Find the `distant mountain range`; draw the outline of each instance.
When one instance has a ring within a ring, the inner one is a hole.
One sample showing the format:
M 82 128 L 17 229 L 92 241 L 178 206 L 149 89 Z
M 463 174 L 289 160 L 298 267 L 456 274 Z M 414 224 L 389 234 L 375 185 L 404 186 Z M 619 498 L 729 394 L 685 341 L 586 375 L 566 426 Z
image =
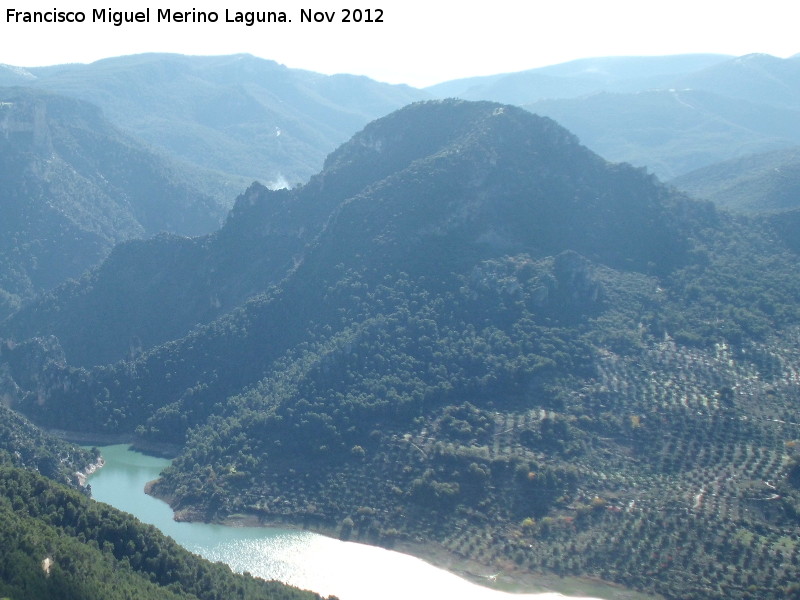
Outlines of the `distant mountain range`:
M 521 72 L 445 82 L 420 91 L 406 86 L 392 86 L 349 75 L 328 76 L 292 69 L 252 56 L 195 57 L 167 54 L 146 54 L 102 60 L 88 65 L 65 65 L 27 69 L 0 64 L 0 84 L 44 89 L 84 99 L 101 107 L 106 117 L 121 128 L 172 157 L 218 172 L 216 179 L 239 188 L 217 199 L 228 203 L 255 178 L 271 188 L 301 183 L 319 169 L 326 154 L 366 123 L 412 101 L 434 96 L 497 101 L 520 105 L 533 112 L 551 117 L 578 135 L 584 144 L 608 159 L 643 166 L 668 180 L 713 163 L 800 145 L 800 60 L 758 55 L 739 57 L 706 54 L 657 57 L 614 57 L 585 59 Z
M 713 54 L 690 54 L 686 55 L 647 57 L 611 57 L 589 58 L 518 72 L 454 80 L 431 86 L 425 89 L 437 97 L 458 97 L 470 100 L 487 100 L 518 105 L 529 105 L 541 100 L 575 98 L 600 93 L 635 93 L 640 91 L 673 87 L 676 80 L 732 60 L 733 56 Z
M 325 155 L 366 123 L 408 103 L 434 96 L 512 103 L 557 120 L 579 136 L 584 143 L 607 159 L 646 166 L 662 178 L 672 178 L 712 163 L 799 144 L 795 123 L 799 122 L 800 58 L 783 59 L 757 54 L 740 57 L 707 54 L 654 57 L 615 57 L 584 59 L 521 72 L 449 81 L 421 90 L 403 86 L 393 86 L 350 75 L 326 76 L 294 69 L 248 55 L 195 57 L 167 54 L 145 54 L 101 60 L 92 64 L 29 68 L 0 65 L 0 85 L 17 85 L 45 89 L 83 99 L 101 107 L 109 121 L 174 157 L 207 168 L 271 186 L 292 185 L 303 182 L 320 168 Z
M 368 122 L 410 102 L 429 97 L 427 93 L 405 86 L 383 84 L 364 77 L 345 75 L 331 76 L 295 69 L 249 55 L 206 57 L 169 54 L 142 54 L 101 60 L 90 64 L 71 64 L 49 67 L 25 68 L 0 65 L 0 85 L 19 85 L 75 97 L 96 104 L 115 125 L 175 157 L 202 167 L 242 177 L 249 183 L 256 179 L 269 186 L 296 185 L 318 171 L 326 155 Z
M 597 94 L 583 98 L 564 100 L 544 100 L 524 107 L 535 113 L 548 115 L 577 133 L 585 144 L 610 160 L 623 161 L 646 167 L 663 179 L 668 179 L 723 160 L 794 146 L 800 142 L 800 109 L 767 106 L 700 90 L 661 90 L 627 94 Z
M 800 511 L 800 429 L 792 415 L 798 398 L 800 295 L 796 249 L 775 220 L 737 217 L 685 196 L 639 168 L 606 162 L 551 119 L 509 105 L 451 100 L 413 104 L 371 123 L 330 155 L 321 171 L 303 186 L 281 191 L 254 185 L 240 196 L 221 230 L 193 239 L 165 236 L 119 245 L 99 268 L 0 324 L 0 395 L 40 425 L 179 443 L 183 451 L 152 489 L 186 518 L 216 520 L 242 513 L 266 523 L 284 522 L 412 551 L 421 544 L 498 569 L 597 577 L 672 598 L 783 598 L 800 578 L 795 537 Z
M 552 117 L 576 134 L 588 146 L 609 160 L 623 161 L 648 168 L 662 178 L 672 178 L 717 162 L 800 144 L 797 125 L 800 121 L 800 58 L 781 59 L 759 53 L 736 58 L 720 55 L 683 55 L 663 57 L 622 57 L 587 59 L 516 73 L 448 82 L 427 88 L 433 95 L 508 102 L 520 105 L 533 112 Z

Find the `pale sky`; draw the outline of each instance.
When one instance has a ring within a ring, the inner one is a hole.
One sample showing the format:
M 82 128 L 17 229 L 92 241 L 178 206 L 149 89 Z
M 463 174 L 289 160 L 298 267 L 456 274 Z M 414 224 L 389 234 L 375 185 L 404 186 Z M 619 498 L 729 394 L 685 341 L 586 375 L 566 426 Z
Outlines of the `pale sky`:
M 92 61 L 107 57 L 146 52 L 169 52 L 206 55 L 248 53 L 293 67 L 325 73 L 363 74 L 380 81 L 425 86 L 455 78 L 517 71 L 587 57 L 631 55 L 660 55 L 703 52 L 737 55 L 759 52 L 785 57 L 800 52 L 797 31 L 799 11 L 791 0 L 761 0 L 747 3 L 728 0 L 592 0 L 529 1 L 521 0 L 489 0 L 485 2 L 445 0 L 234 0 L 229 4 L 212 0 L 104 3 L 100 0 L 4 0 L 0 15 L 0 62 L 21 67 Z M 8 9 L 31 11 L 84 11 L 85 23 L 27 23 L 9 21 Z M 157 23 L 157 10 L 167 8 L 177 11 L 215 11 L 219 16 L 218 23 Z M 232 17 L 236 11 L 283 11 L 292 22 L 246 25 L 226 22 L 226 5 Z M 150 7 L 150 23 L 114 24 L 92 21 L 93 9 L 110 9 L 117 11 L 142 11 Z M 382 10 L 383 23 L 341 23 L 345 8 Z M 332 23 L 300 23 L 301 8 L 336 14 Z

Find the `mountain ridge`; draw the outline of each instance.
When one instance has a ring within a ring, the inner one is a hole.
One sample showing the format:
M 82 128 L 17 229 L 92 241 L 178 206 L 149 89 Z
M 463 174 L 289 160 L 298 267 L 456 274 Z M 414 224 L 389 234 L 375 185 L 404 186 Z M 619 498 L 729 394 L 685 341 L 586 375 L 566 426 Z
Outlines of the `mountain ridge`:
M 438 96 L 457 96 L 469 100 L 486 100 L 519 105 L 528 104 L 548 98 L 567 98 L 602 92 L 628 92 L 669 85 L 670 78 L 712 66 L 734 57 L 725 55 L 703 54 L 648 57 L 627 56 L 588 58 L 516 72 L 442 82 L 425 89 Z M 543 90 L 538 90 L 529 84 L 539 82 Z
M 199 166 L 275 187 L 291 186 L 304 181 L 318 170 L 326 154 L 369 121 L 412 101 L 421 99 L 427 94 L 406 86 L 392 86 L 354 75 L 327 76 L 299 69 L 291 69 L 275 62 L 244 54 L 209 57 L 162 53 L 149 53 L 103 59 L 89 64 L 27 68 L 34 79 L 26 79 L 24 84 L 87 100 L 102 107 L 108 120 L 171 156 Z
M 237 200 L 222 229 L 207 238 L 185 241 L 163 237 L 158 241 L 128 244 L 113 251 L 110 262 L 86 276 L 82 282 L 64 287 L 62 296 L 50 295 L 29 306 L 0 326 L 3 336 L 21 338 L 57 333 L 73 365 L 101 364 L 128 357 L 130 345 L 149 347 L 185 333 L 195 324 L 207 322 L 276 284 L 303 263 L 307 252 L 325 230 L 354 210 L 365 214 L 348 218 L 365 222 L 361 229 L 334 236 L 329 255 L 352 254 L 351 249 L 335 249 L 337 238 L 351 244 L 357 239 L 371 246 L 363 254 L 372 260 L 372 271 L 393 265 L 425 263 L 425 256 L 393 255 L 394 249 L 407 247 L 399 236 L 411 234 L 426 244 L 440 244 L 439 258 L 467 264 L 477 256 L 526 250 L 541 255 L 570 248 L 619 266 L 649 268 L 664 271 L 670 261 L 678 264 L 684 251 L 668 229 L 672 219 L 664 211 L 650 214 L 652 207 L 631 197 L 624 200 L 628 216 L 586 234 L 603 210 L 623 211 L 622 206 L 602 208 L 608 200 L 590 187 L 561 185 L 582 176 L 606 179 L 608 184 L 630 178 L 645 184 L 651 178 L 643 172 L 611 165 L 579 146 L 577 139 L 552 121 L 514 108 L 486 103 L 445 102 L 414 104 L 368 126 L 327 158 L 323 171 L 297 190 L 269 191 L 255 184 Z M 635 238 L 612 234 L 614 226 L 632 229 L 637 222 L 639 240 L 661 240 L 659 249 L 634 251 L 621 241 Z M 499 161 L 527 174 L 525 180 L 510 187 L 490 175 Z M 448 178 L 458 169 L 459 185 L 425 179 L 421 187 L 414 172 L 443 170 Z M 100 303 L 102 295 L 124 298 L 128 313 L 110 311 Z M 528 210 L 524 222 L 537 222 L 533 230 L 517 227 L 510 216 Z M 515 129 L 538 132 L 543 141 L 531 141 L 516 134 Z M 435 195 L 457 196 L 459 205 L 440 204 Z M 405 200 L 408 196 L 428 199 L 430 209 Z M 471 235 L 470 244 L 448 242 L 449 237 Z M 559 206 L 547 194 L 570 201 Z M 502 205 L 491 201 L 492 194 L 506 199 Z M 366 232 L 382 242 L 374 247 Z M 147 268 L 136 267 L 136 260 L 146 260 Z M 449 244 L 460 249 L 458 255 L 446 249 Z M 358 199 L 365 194 L 374 200 L 364 203 Z M 326 278 L 325 267 L 315 277 Z M 649 201 L 658 203 L 660 191 Z M 244 248 L 254 258 L 243 258 Z M 610 243 L 591 242 L 597 237 Z M 467 257 L 458 256 L 470 247 Z

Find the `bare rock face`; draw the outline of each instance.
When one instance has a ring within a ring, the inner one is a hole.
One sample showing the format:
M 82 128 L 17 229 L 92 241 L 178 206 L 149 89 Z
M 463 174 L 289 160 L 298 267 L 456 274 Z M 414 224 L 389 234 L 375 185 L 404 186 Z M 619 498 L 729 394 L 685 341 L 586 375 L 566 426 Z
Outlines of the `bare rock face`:
M 603 292 L 602 284 L 593 277 L 591 263 L 581 255 L 573 251 L 566 251 L 557 255 L 554 259 L 554 273 L 558 287 L 558 291 L 563 299 L 576 306 L 590 307 L 602 300 Z

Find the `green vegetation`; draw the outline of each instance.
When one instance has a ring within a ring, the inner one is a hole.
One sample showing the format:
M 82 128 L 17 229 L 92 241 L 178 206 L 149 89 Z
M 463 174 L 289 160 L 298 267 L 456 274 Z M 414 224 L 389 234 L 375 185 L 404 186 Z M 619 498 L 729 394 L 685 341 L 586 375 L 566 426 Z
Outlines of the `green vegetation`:
M 55 481 L 76 487 L 79 483 L 76 473 L 85 473 L 89 467 L 98 461 L 97 453 L 90 452 L 64 442 L 46 434 L 19 414 L 0 404 L 0 465 L 18 467 L 37 472 Z
M 197 518 L 215 519 L 244 511 L 268 522 L 285 521 L 336 531 L 342 536 L 387 545 L 437 543 L 455 555 L 504 568 L 595 576 L 670 597 L 779 598 L 797 577 L 798 531 L 797 493 L 791 482 L 791 443 L 800 431 L 793 417 L 796 398 L 796 326 L 781 336 L 772 328 L 796 322 L 797 291 L 774 301 L 776 320 L 751 306 L 747 287 L 736 293 L 720 284 L 725 264 L 711 264 L 695 275 L 689 267 L 672 274 L 709 306 L 686 309 L 686 299 L 669 298 L 653 278 L 592 267 L 592 279 L 601 285 L 605 302 L 582 314 L 558 301 L 543 327 L 532 318 L 542 319 L 540 283 L 553 265 L 519 258 L 489 263 L 454 295 L 404 294 L 420 285 L 392 281 L 392 302 L 352 282 L 342 291 L 354 306 L 382 306 L 384 311 L 277 362 L 271 377 L 220 408 L 228 417 L 214 419 L 191 433 L 185 450 L 154 490 Z M 771 277 L 791 279 L 792 256 L 762 268 L 756 263 L 740 275 L 765 290 Z M 703 317 L 709 309 L 728 318 L 712 328 Z M 466 313 L 483 327 L 456 326 Z
M 226 565 L 205 561 L 185 550 L 150 526 L 145 526 L 133 518 L 108 506 L 90 501 L 81 494 L 25 470 L 0 466 L 0 581 L 0 594 L 18 600 L 93 600 L 119 600 L 133 598 L 160 600 L 220 600 L 233 598 L 273 600 L 319 600 L 319 596 L 276 583 L 257 580 L 248 575 L 234 575 Z
M 302 188 L 273 193 L 255 185 L 242 196 L 219 234 L 194 240 L 163 239 L 124 246 L 112 260 L 129 266 L 146 306 L 155 306 L 155 290 L 166 290 L 164 306 L 177 306 L 182 286 L 161 285 L 164 269 L 145 277 L 154 256 L 182 266 L 193 251 L 207 264 L 228 265 L 226 275 L 203 284 L 208 293 L 239 298 L 249 289 L 262 292 L 215 320 L 202 321 L 177 340 L 140 348 L 129 359 L 94 368 L 71 366 L 55 337 L 24 340 L 24 321 L 8 320 L 2 335 L 15 332 L 19 342 L 0 346 L 5 377 L 0 392 L 37 423 L 100 432 L 136 433 L 141 439 L 179 443 L 184 449 L 153 489 L 185 517 L 218 520 L 246 513 L 267 523 L 287 522 L 391 547 L 430 546 L 501 570 L 595 577 L 670 598 L 769 599 L 791 596 L 800 577 L 800 484 L 796 408 L 800 392 L 800 282 L 791 222 L 731 216 L 665 187 L 641 169 L 604 162 L 554 122 L 505 105 L 448 101 L 412 105 L 370 125 L 330 156 L 323 171 Z M 108 282 L 124 277 L 110 267 L 32 307 L 24 318 L 34 324 L 38 314 L 130 314 L 141 327 L 156 327 L 162 317 L 122 309 Z M 264 265 L 263 250 L 275 250 L 260 276 L 242 265 Z

